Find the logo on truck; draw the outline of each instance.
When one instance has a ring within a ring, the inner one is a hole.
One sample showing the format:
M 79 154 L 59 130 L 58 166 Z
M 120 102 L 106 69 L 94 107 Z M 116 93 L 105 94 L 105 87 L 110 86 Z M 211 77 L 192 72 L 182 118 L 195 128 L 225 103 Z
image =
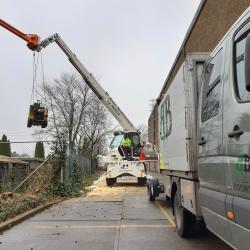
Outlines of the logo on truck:
M 160 139 L 163 140 L 168 137 L 171 133 L 172 129 L 172 115 L 170 109 L 170 97 L 171 96 L 167 95 L 164 101 L 161 106 L 160 111 Z

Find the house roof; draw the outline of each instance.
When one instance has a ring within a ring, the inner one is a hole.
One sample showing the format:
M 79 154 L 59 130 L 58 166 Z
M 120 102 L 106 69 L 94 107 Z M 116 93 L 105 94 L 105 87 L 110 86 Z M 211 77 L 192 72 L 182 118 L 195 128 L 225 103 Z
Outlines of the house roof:
M 13 157 L 14 159 L 21 160 L 31 163 L 29 162 L 43 162 L 46 160 L 44 158 L 30 157 Z
M 9 157 L 1 155 L 0 156 L 0 163 L 10 163 L 24 165 L 28 165 L 29 163 L 27 162 L 12 158 L 13 157 Z

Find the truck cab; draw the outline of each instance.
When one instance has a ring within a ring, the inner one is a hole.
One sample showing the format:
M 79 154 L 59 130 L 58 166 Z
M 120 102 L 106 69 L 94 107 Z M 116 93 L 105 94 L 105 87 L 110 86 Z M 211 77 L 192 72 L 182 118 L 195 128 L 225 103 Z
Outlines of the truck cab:
M 200 188 L 199 192 L 201 208 L 207 227 L 233 247 L 241 249 L 249 249 L 248 242 L 250 234 L 250 164 L 249 166 L 250 152 L 250 72 L 250 7 L 238 20 L 231 28 L 213 52 L 205 67 L 203 79 L 201 96 L 199 106 L 198 131 L 198 168 Z
M 158 179 L 153 179 L 148 182 L 149 201 L 153 201 L 162 191 L 171 202 L 176 225 L 176 230 L 181 237 L 190 236 L 198 224 L 203 221 L 207 228 L 235 249 L 249 249 L 250 224 L 250 94 L 250 6 L 227 32 L 211 54 L 189 53 L 167 89 L 160 102 L 158 112 L 161 163 L 164 167 L 164 178 L 161 184 Z

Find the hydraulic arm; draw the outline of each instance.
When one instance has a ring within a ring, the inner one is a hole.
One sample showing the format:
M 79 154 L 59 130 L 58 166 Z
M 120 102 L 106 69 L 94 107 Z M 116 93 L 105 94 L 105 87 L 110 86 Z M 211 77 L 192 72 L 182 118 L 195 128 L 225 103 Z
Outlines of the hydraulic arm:
M 0 19 L 0 26 L 1 26 L 8 30 L 12 33 L 19 37 L 27 42 L 27 44 L 28 48 L 32 50 L 36 50 L 39 42 L 39 38 L 38 35 L 34 34 L 25 34 L 17 29 L 6 22 L 4 20 Z
M 114 117 L 117 120 L 124 130 L 136 132 L 137 130 L 135 127 L 109 95 L 101 86 L 93 76 L 84 66 L 77 57 L 70 49 L 65 43 L 60 36 L 57 33 L 40 42 L 36 49 L 37 53 L 38 52 L 50 44 L 54 42 L 59 46 L 66 55 L 71 63 L 81 75 L 85 81 L 92 90 L 102 102 L 104 105 L 108 110 Z
M 71 63 L 81 75 L 85 81 L 92 90 L 102 102 L 108 110 L 114 117 L 125 131 L 129 131 L 136 132 L 137 130 L 131 122 L 121 110 L 118 106 L 104 89 L 100 85 L 96 80 L 91 73 L 89 73 L 82 63 L 81 63 L 77 57 L 69 48 L 57 33 L 40 42 L 39 41 L 39 36 L 35 34 L 25 34 L 9 24 L 1 19 L 0 20 L 0 25 L 11 32 L 27 42 L 28 48 L 34 51 L 38 52 L 47 46 L 51 43 L 55 42 L 62 50 L 66 55 Z

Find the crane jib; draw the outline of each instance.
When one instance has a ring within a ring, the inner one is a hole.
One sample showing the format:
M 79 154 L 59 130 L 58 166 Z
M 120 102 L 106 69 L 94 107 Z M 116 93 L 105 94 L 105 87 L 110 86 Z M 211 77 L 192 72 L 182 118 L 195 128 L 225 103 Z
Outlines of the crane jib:
M 70 49 L 61 38 L 57 33 L 53 35 L 42 41 L 39 45 L 37 49 L 37 51 L 39 51 L 48 46 L 51 42 L 56 42 L 57 44 L 67 56 L 72 65 L 73 65 L 83 78 L 84 79 L 86 83 L 95 94 L 101 101 L 103 104 L 114 117 L 118 122 L 124 130 L 133 131 L 138 131 L 132 123 L 121 110 L 118 106 L 109 95 L 101 86 L 92 75 L 84 66 L 77 57 Z

